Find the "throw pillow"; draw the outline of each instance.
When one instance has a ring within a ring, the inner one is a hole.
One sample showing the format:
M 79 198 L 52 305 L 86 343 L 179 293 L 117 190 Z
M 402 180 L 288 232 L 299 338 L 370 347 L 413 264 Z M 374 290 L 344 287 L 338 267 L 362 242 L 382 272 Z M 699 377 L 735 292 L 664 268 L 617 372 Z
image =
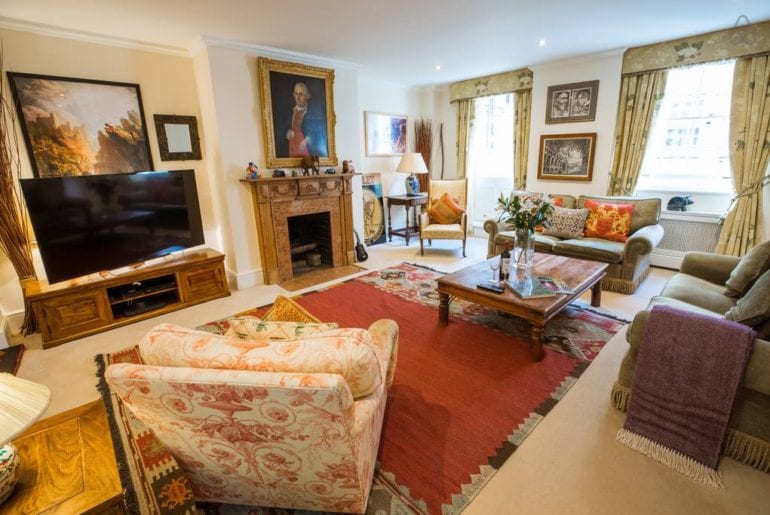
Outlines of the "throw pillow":
M 586 199 L 584 203 L 584 207 L 589 209 L 588 215 L 585 226 L 584 236 L 604 239 L 612 241 L 626 242 L 630 231 L 632 214 L 635 206 L 632 204 L 623 204 L 601 203 Z
M 308 312 L 298 304 L 289 298 L 278 295 L 275 300 L 272 307 L 268 311 L 262 318 L 263 321 L 281 321 L 304 322 L 321 322 L 318 319 Z
M 769 240 L 753 247 L 745 256 L 743 256 L 725 284 L 726 288 L 726 294 L 732 297 L 741 297 L 749 288 L 751 284 L 755 280 L 770 268 L 770 240 Z
M 753 328 L 761 325 L 770 318 L 770 270 L 763 274 L 745 294 L 737 301 L 736 305 L 725 313 L 725 319 L 735 321 Z
M 558 207 L 562 207 L 563 203 L 563 201 L 562 197 L 549 197 L 548 199 L 554 207 L 554 208 Z M 537 225 L 536 227 L 535 225 L 535 231 L 539 233 L 544 233 L 545 229 L 545 227 L 541 225 Z M 581 227 L 581 231 L 582 233 L 582 229 Z
M 143 361 L 148 365 L 160 366 L 244 370 L 287 373 L 314 373 L 337 374 L 344 377 L 354 399 L 371 394 L 382 383 L 380 365 L 373 348 L 374 344 L 367 330 L 361 329 L 334 330 L 319 334 L 291 340 L 261 341 L 243 340 L 191 329 L 171 324 L 162 324 L 153 328 L 140 341 L 138 345 Z
M 431 220 L 439 224 L 450 224 L 457 223 L 464 212 L 464 210 L 445 192 L 437 201 L 433 202 L 431 206 L 426 210 Z
M 264 321 L 256 317 L 244 316 L 231 318 L 226 321 L 229 327 L 224 336 L 257 341 L 274 340 L 288 340 L 339 328 L 337 323 L 278 322 Z
M 558 207 L 554 207 L 554 212 L 551 221 L 551 226 L 545 229 L 542 234 L 552 236 L 564 239 L 570 239 L 579 238 L 583 236 L 585 224 L 589 211 L 587 208 L 573 209 Z

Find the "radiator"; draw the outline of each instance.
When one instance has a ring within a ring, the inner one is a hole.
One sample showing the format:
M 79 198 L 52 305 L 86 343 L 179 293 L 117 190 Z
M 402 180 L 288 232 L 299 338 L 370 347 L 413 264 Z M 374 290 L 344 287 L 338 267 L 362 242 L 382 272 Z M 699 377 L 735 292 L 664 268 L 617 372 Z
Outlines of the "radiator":
M 660 221 L 665 233 L 663 238 L 651 255 L 651 263 L 656 266 L 678 269 L 684 254 L 689 251 L 713 252 L 718 241 L 721 228 L 717 216 L 681 214 L 662 214 Z

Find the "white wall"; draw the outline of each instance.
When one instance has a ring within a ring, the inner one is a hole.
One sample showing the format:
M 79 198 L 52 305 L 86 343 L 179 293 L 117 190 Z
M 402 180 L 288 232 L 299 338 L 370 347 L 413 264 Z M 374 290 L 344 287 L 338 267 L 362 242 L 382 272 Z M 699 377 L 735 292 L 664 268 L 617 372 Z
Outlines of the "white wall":
M 568 194 L 577 196 L 582 194 L 595 195 L 602 195 L 606 193 L 614 143 L 614 135 L 619 95 L 622 59 L 622 50 L 612 52 L 580 57 L 572 60 L 531 67 L 534 73 L 533 81 L 531 130 L 527 174 L 527 190 L 540 192 Z M 537 173 L 540 139 L 542 135 L 578 133 L 593 133 L 597 133 L 592 181 L 538 180 Z M 549 86 L 599 79 L 599 85 L 596 118 L 594 122 L 545 124 L 547 90 Z

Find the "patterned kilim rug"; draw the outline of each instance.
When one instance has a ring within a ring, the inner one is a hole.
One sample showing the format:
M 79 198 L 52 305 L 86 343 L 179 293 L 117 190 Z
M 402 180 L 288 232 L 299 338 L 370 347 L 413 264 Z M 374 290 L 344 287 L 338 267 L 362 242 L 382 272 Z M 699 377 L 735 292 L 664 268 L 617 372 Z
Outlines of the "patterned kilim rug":
M 408 264 L 403 264 L 295 298 L 299 304 L 323 321 L 336 321 L 343 327 L 365 327 L 379 318 L 393 318 L 400 327 L 399 355 L 395 382 L 390 390 L 375 478 L 367 513 L 458 513 L 465 507 L 569 389 L 624 321 L 579 304 L 570 306 L 545 326 L 545 359 L 535 364 L 528 358 L 529 323 L 500 315 L 496 311 L 457 299 L 451 304 L 449 326 L 438 326 L 436 280 L 440 273 Z M 171 456 L 101 383 L 111 420 L 131 510 L 144 513 L 184 513 L 193 508 L 189 487 Z M 123 361 L 140 361 L 135 347 L 118 353 L 97 356 L 100 377 L 107 364 Z M 243 507 L 203 504 L 197 507 L 208 513 L 263 513 Z M 228 326 L 226 319 L 205 324 L 199 328 L 221 334 Z M 242 314 L 260 315 L 269 308 L 264 306 Z

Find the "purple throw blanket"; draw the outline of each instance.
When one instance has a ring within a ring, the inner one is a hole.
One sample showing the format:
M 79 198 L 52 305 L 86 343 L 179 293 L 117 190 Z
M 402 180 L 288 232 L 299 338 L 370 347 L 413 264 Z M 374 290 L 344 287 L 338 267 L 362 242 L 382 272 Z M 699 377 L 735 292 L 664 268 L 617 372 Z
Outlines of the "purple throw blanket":
M 745 325 L 706 315 L 685 311 L 668 306 L 655 306 L 649 315 L 637 357 L 627 418 L 618 440 L 695 479 L 720 484 L 718 474 L 713 482 L 706 478 L 712 472 L 699 470 L 698 462 L 711 469 L 716 469 L 734 399 L 753 348 L 755 332 Z M 693 463 L 682 455 L 688 457 L 698 463 Z

